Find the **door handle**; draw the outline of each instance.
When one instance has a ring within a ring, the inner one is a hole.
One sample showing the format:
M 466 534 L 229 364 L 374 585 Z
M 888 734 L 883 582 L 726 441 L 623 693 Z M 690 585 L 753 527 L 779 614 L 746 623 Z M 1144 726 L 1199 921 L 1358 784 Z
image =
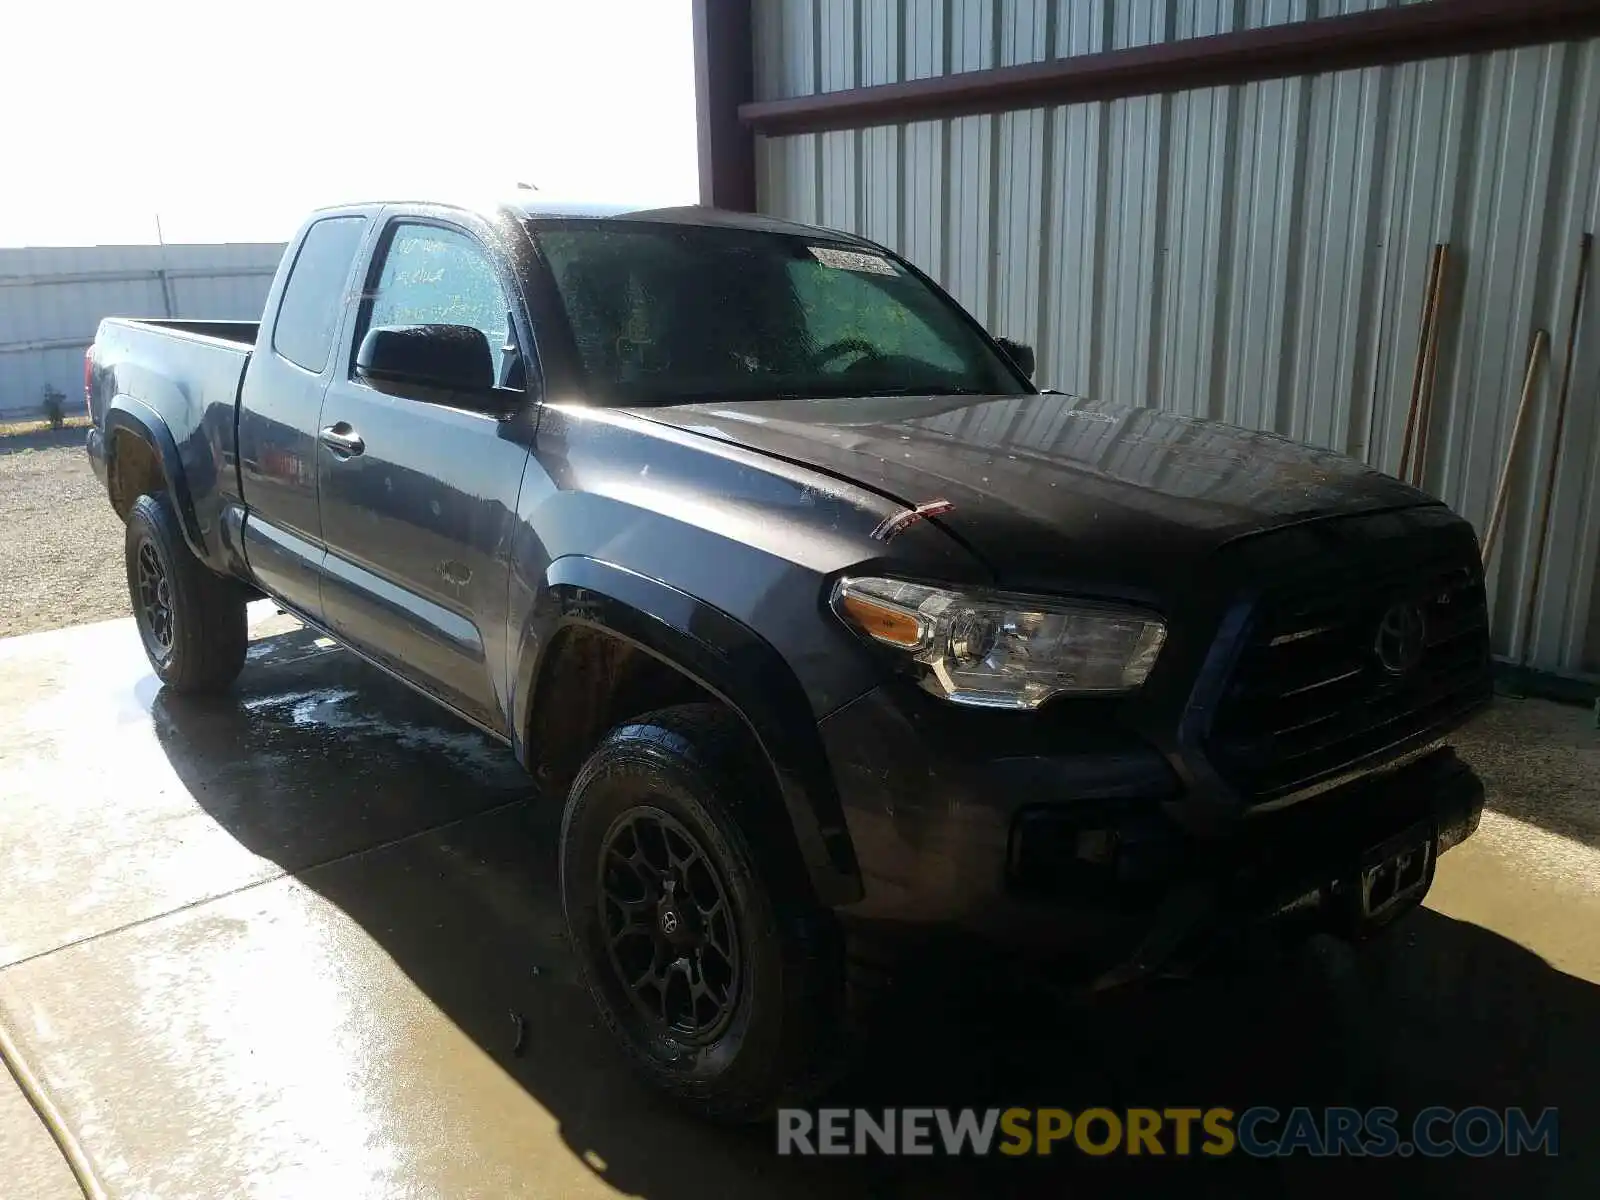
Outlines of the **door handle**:
M 340 422 L 320 430 L 319 440 L 333 450 L 335 454 L 346 458 L 361 455 L 364 451 L 364 441 L 359 434 L 354 431 L 348 423 Z

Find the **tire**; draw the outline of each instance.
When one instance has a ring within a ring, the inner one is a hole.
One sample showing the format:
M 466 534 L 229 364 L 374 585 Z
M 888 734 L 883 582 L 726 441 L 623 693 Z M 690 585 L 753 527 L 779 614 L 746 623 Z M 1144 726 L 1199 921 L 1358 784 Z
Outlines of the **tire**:
M 845 1065 L 842 1012 L 845 967 L 833 917 L 811 898 L 774 784 L 751 750 L 742 723 L 719 705 L 695 704 L 658 711 L 617 728 L 605 738 L 574 780 L 562 821 L 560 877 L 564 914 L 583 980 L 626 1056 L 648 1083 L 704 1116 L 725 1121 L 758 1120 L 780 1105 L 805 1102 L 834 1080 Z M 647 957 L 664 985 L 627 986 Z M 664 927 L 671 909 L 682 909 L 680 941 L 671 941 Z M 649 892 L 648 873 L 661 865 L 668 867 Z M 663 861 L 669 847 L 690 866 Z M 679 881 L 676 894 L 661 877 Z
M 142 494 L 133 504 L 126 519 L 125 560 L 130 599 L 145 652 L 156 675 L 176 692 L 194 694 L 217 693 L 229 687 L 242 669 L 247 641 L 245 594 L 233 581 L 213 572 L 194 557 L 183 538 L 176 513 L 166 493 Z

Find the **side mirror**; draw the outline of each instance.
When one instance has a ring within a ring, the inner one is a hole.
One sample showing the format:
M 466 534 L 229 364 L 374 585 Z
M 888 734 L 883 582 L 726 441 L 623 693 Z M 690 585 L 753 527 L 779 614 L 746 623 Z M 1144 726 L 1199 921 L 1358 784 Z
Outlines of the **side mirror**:
M 446 324 L 417 325 L 373 328 L 365 335 L 356 357 L 356 376 L 377 383 L 410 384 L 452 393 L 476 393 L 485 397 L 495 388 L 493 356 L 484 332 L 469 326 Z
M 1002 337 L 996 339 L 997 343 L 1021 372 L 1029 379 L 1033 380 L 1035 369 L 1035 352 L 1031 346 L 1009 338 Z

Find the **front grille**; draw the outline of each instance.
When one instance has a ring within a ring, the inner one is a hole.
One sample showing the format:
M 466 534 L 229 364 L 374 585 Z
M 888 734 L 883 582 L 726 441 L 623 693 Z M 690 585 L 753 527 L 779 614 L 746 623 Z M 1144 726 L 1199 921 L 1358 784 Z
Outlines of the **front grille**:
M 1269 595 L 1260 602 L 1231 677 L 1217 705 L 1207 745 L 1210 758 L 1224 778 L 1257 803 L 1295 793 L 1397 757 L 1448 732 L 1490 697 L 1491 687 L 1487 611 L 1479 564 L 1455 556 L 1381 573 L 1355 572 L 1286 594 Z M 1388 616 L 1390 635 L 1381 649 L 1378 631 Z M 1413 613 L 1421 613 L 1423 632 L 1418 638 Z

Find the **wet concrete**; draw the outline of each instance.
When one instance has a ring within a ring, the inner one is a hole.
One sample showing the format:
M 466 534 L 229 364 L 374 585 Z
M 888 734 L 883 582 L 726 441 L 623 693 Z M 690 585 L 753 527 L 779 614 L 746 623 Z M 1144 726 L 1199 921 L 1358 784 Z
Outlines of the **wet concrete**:
M 1049 1159 L 1018 1162 L 778 1160 L 768 1130 L 725 1131 L 690 1121 L 644 1092 L 624 1070 L 576 982 L 561 934 L 553 863 L 559 808 L 538 802 L 508 752 L 269 610 L 256 614 L 251 665 L 228 701 L 192 705 L 157 689 L 127 621 L 0 641 L 0 1016 L 116 1196 L 635 1196 L 1058 1196 L 1085 1185 L 1154 1194 L 1307 1195 L 1389 1183 L 1420 1195 L 1594 1195 L 1600 1179 L 1600 866 L 1600 738 L 1581 711 L 1509 701 L 1463 739 L 1489 779 L 1496 807 L 1479 838 L 1444 858 L 1431 902 L 1382 941 L 1354 949 L 1325 941 L 1288 960 L 1077 1009 L 1021 985 L 995 983 L 986 998 L 934 968 L 896 1000 L 863 1069 L 837 1103 L 992 1105 L 1359 1104 L 1562 1107 L 1562 1157 L 1367 1163 Z M 0 1195 L 52 1197 L 59 1188 L 19 1096 L 0 1095 Z

